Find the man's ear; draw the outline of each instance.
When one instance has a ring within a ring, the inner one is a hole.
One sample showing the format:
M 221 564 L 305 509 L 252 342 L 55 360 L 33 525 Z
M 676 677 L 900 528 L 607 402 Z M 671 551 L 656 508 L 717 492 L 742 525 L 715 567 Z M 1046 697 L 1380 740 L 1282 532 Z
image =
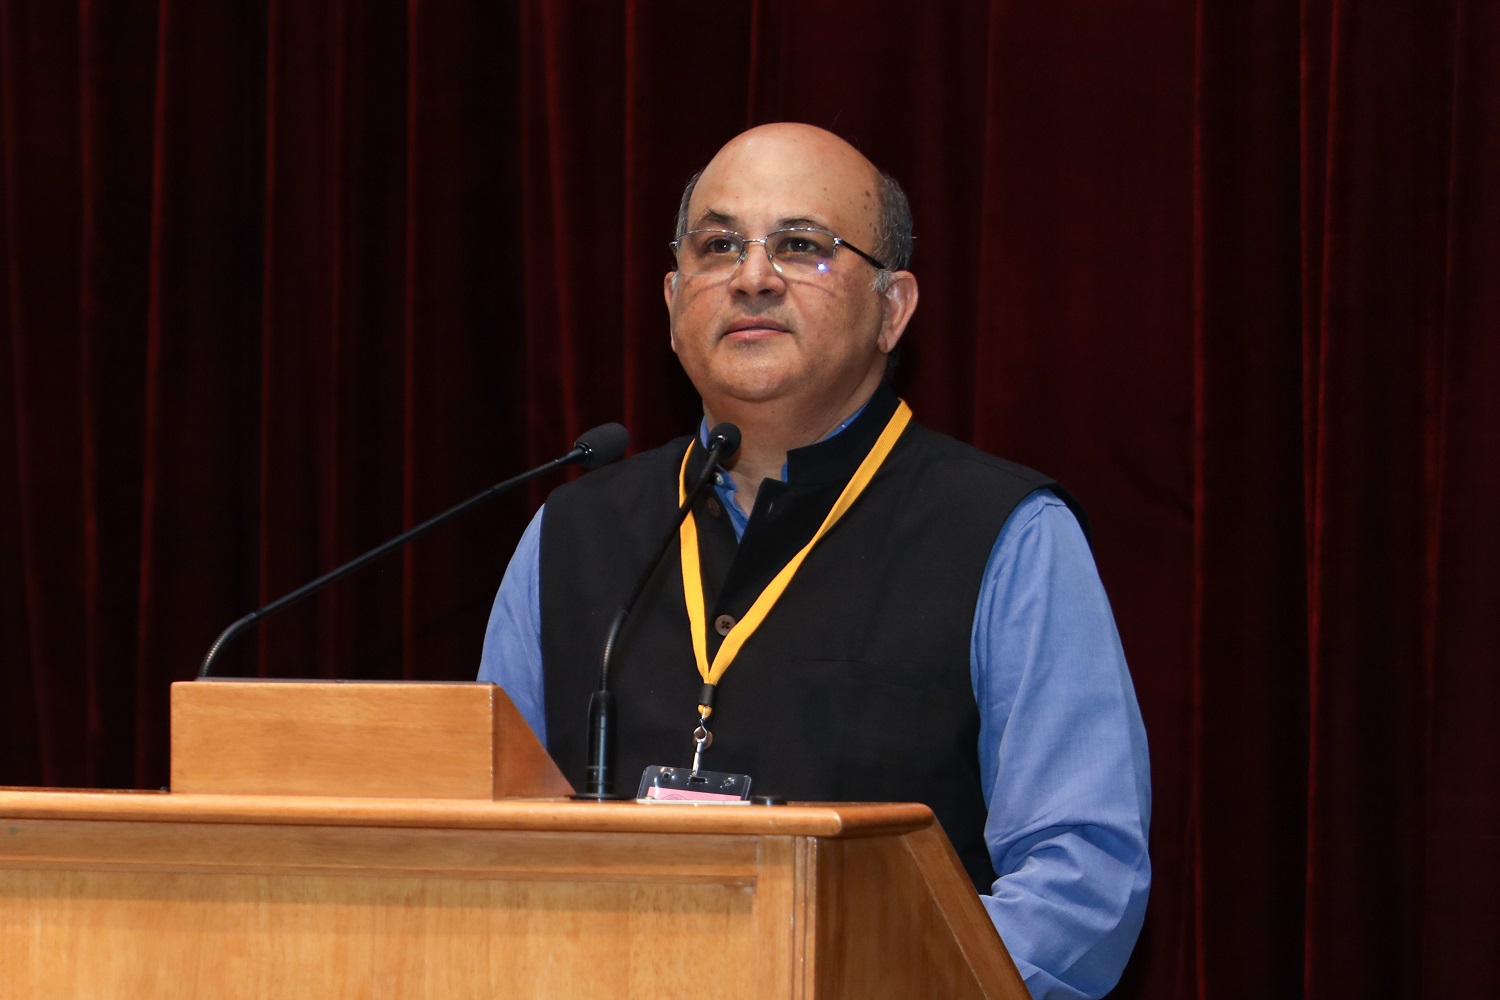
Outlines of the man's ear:
M 671 322 L 670 317 L 675 296 L 677 272 L 673 271 L 665 274 L 663 284 L 663 291 L 664 299 L 669 315 L 669 332 L 672 348 L 675 352 L 677 348 L 675 333 L 675 325 Z
M 878 342 L 881 352 L 889 354 L 898 344 L 917 305 L 919 294 L 916 276 L 911 271 L 892 271 L 889 283 L 883 294 L 884 302 L 884 312 Z

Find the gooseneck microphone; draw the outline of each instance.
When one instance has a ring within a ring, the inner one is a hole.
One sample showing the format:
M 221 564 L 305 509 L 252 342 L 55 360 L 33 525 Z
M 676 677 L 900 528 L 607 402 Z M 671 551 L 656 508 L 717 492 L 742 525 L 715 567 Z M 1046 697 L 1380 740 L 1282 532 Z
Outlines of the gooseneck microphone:
M 629 433 L 617 422 L 594 427 L 579 437 L 569 452 L 532 470 L 502 482 L 424 522 L 234 622 L 220 634 L 208 651 L 197 676 L 201 679 L 211 677 L 215 658 L 229 641 L 258 621 L 299 602 L 331 583 L 421 536 L 442 524 L 515 487 L 562 466 L 576 464 L 592 470 L 617 461 L 629 447 Z
M 738 450 L 741 440 L 740 430 L 731 423 L 720 423 L 709 432 L 706 458 L 696 479 L 659 546 L 632 590 L 611 621 L 602 647 L 600 686 L 591 697 L 589 707 L 589 741 L 584 791 L 573 797 L 581 800 L 604 801 L 635 798 L 634 794 L 616 794 L 613 789 L 614 727 L 614 697 L 609 688 L 609 671 L 621 628 L 678 534 L 680 527 L 722 460 L 728 459 Z

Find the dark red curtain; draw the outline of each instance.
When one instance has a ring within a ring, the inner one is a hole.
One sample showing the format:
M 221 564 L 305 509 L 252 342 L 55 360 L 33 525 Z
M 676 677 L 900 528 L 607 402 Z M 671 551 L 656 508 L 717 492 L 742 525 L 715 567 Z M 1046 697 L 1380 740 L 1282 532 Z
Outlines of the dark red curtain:
M 659 290 L 680 186 L 730 134 L 761 120 L 798 119 L 836 129 L 903 180 L 914 204 L 922 294 L 898 384 L 926 423 L 1057 475 L 1084 499 L 1153 742 L 1155 883 L 1143 941 L 1117 995 L 1185 998 L 1482 996 L 1500 975 L 1500 739 L 1489 726 L 1500 707 L 1500 527 L 1500 6 L 1485 0 L 992 0 L 988 4 L 395 0 L 0 0 L 0 783 L 149 788 L 166 780 L 166 695 L 231 619 L 495 481 L 563 451 L 584 427 L 621 418 L 645 448 L 689 427 L 696 402 L 668 347 Z M 284 676 L 466 678 L 474 673 L 487 605 L 539 488 L 504 500 L 272 621 L 227 654 L 226 670 Z

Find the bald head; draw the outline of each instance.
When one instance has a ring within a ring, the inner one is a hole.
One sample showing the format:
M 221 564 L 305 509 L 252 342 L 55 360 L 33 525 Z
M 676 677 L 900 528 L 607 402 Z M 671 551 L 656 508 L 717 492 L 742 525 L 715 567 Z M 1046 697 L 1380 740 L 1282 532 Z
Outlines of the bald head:
M 866 157 L 846 141 L 834 133 L 808 124 L 792 122 L 778 122 L 756 126 L 734 137 L 722 147 L 710 163 L 710 168 L 721 159 L 728 160 L 756 151 L 769 151 L 772 155 L 790 158 L 798 157 L 822 164 L 832 169 L 843 167 L 871 178 L 878 176 L 878 171 Z
M 839 137 L 821 129 L 798 123 L 775 123 L 754 128 L 734 138 L 719 151 L 703 171 L 699 186 L 732 191 L 751 186 L 764 190 L 785 190 L 803 192 L 842 216 L 843 234 L 850 239 L 872 245 L 878 206 L 879 171 L 864 156 Z M 697 225 L 709 207 L 689 205 L 690 223 Z
M 693 228 L 718 227 L 723 221 L 712 207 L 694 201 L 700 182 L 732 178 L 738 183 L 764 185 L 777 189 L 816 191 L 834 200 L 848 220 L 838 233 L 861 247 L 870 247 L 870 252 L 893 270 L 905 269 L 911 261 L 912 223 L 908 202 L 898 183 L 842 138 L 824 129 L 802 123 L 782 122 L 758 126 L 738 135 L 723 146 L 706 167 L 690 179 L 682 195 L 676 222 L 676 237 Z M 881 274 L 882 285 L 889 275 Z

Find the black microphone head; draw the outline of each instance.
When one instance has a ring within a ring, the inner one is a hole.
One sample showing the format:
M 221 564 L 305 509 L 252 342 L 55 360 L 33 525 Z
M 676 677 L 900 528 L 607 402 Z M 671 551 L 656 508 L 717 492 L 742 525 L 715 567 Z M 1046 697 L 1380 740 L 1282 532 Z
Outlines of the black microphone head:
M 584 453 L 578 461 L 586 468 L 592 470 L 614 462 L 623 456 L 629 445 L 629 434 L 626 428 L 618 423 L 608 423 L 591 429 L 580 436 L 573 446 Z
M 716 442 L 720 442 L 718 457 L 719 461 L 724 461 L 736 453 L 741 443 L 741 433 L 739 428 L 732 423 L 722 422 L 713 427 L 709 434 L 708 441 L 711 450 Z

